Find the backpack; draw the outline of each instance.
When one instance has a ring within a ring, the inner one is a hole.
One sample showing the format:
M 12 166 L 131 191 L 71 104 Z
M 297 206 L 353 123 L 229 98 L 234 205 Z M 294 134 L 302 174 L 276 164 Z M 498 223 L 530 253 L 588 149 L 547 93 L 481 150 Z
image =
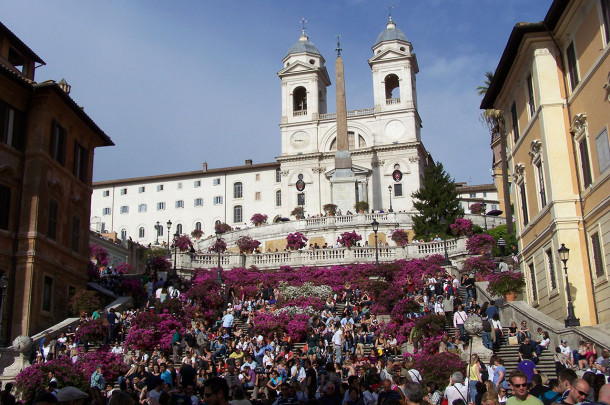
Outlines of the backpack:
M 562 396 L 563 395 L 559 393 L 555 393 L 555 396 L 554 396 L 550 398 L 546 396 L 546 393 L 542 395 L 540 399 L 541 399 L 544 405 L 551 405 L 557 402 Z

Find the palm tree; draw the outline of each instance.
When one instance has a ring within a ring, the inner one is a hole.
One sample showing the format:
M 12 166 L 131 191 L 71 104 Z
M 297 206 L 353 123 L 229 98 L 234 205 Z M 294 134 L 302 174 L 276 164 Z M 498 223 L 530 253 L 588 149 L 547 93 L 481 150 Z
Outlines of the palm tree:
M 507 229 L 507 233 L 512 234 L 513 230 L 513 223 L 512 219 L 513 215 L 510 199 L 510 194 L 508 178 L 507 153 L 506 152 L 507 146 L 504 116 L 502 110 L 488 109 L 481 113 L 481 120 L 487 125 L 491 135 L 492 143 L 499 135 L 500 139 L 501 170 L 502 178 L 506 221 Z M 489 88 L 494 76 L 493 72 L 487 71 L 485 74 L 485 79 L 482 85 L 477 87 L 477 93 L 480 95 L 485 95 Z

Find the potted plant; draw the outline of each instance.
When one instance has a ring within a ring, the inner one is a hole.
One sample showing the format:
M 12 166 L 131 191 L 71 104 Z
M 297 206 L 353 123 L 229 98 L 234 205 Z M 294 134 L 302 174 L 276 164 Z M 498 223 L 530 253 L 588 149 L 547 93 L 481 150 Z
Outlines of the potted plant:
M 302 207 L 300 206 L 298 206 L 292 210 L 291 215 L 294 215 L 298 221 L 301 217 L 305 216 L 304 215 L 304 211 Z
M 191 232 L 191 236 L 197 239 L 197 240 L 200 239 L 203 234 L 203 231 L 199 229 L 195 229 Z
M 220 250 L 220 252 L 224 252 L 226 250 L 227 246 L 226 242 L 221 238 L 222 239 L 217 239 L 215 243 L 211 246 L 210 250 L 213 252 L 218 253 Z
M 507 301 L 514 301 L 517 293 L 518 294 L 522 293 L 526 285 L 523 273 L 514 271 L 504 271 L 506 272 L 492 273 L 487 276 L 488 286 L 487 291 L 494 296 L 504 296 Z
M 362 236 L 361 236 L 354 231 L 350 232 L 345 232 L 341 234 L 337 240 L 340 244 L 348 248 L 348 249 L 353 246 L 355 246 L 358 241 L 362 240 Z
M 255 226 L 259 226 L 267 222 L 268 216 L 263 214 L 257 213 L 252 216 L 251 221 Z
M 461 218 L 457 218 L 454 223 L 450 225 L 451 230 L 455 236 L 471 236 L 473 233 L 473 223 L 469 219 Z
M 483 203 L 473 203 L 475 204 L 470 205 L 469 209 L 472 214 L 482 214 L 484 213 L 483 209 L 484 205 Z
M 215 232 L 218 231 L 220 231 L 220 233 L 225 233 L 231 231 L 232 231 L 232 227 L 229 225 L 223 222 L 224 223 L 219 223 L 215 225 Z
M 357 212 L 364 213 L 364 212 L 369 210 L 369 206 L 368 202 L 364 201 L 359 201 L 357 202 L 356 202 L 355 206 L 354 206 Z
M 335 215 L 337 210 L 337 206 L 336 204 L 328 203 L 323 206 L 323 210 L 330 216 L 334 216 Z
M 286 238 L 287 243 L 286 247 L 291 250 L 297 250 L 307 246 L 308 237 L 307 239 L 303 234 L 299 232 L 294 232 L 296 233 L 290 233 Z
M 240 253 L 253 253 L 253 251 L 259 247 L 261 243 L 257 240 L 255 240 L 248 236 L 241 236 L 237 241 L 237 245 L 240 249 Z
M 399 246 L 403 247 L 407 245 L 409 241 L 407 232 L 402 229 L 395 229 L 392 233 L 390 237 L 390 239 L 396 243 Z

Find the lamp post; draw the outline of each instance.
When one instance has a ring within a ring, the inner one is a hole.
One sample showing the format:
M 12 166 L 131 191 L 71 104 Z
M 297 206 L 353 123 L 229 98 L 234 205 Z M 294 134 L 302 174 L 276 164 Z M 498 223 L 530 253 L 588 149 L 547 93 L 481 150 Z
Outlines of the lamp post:
M 373 232 L 374 230 L 375 244 L 375 262 L 376 270 L 379 270 L 379 266 L 378 245 L 378 238 L 377 233 L 379 228 L 379 224 L 377 220 L 373 218 L 372 226 Z
M 497 245 L 500 250 L 501 254 L 502 258 L 503 257 L 505 253 L 506 241 L 501 237 L 500 237 L 497 242 Z
M 389 196 L 389 212 L 393 212 L 392 205 L 392 185 L 390 185 L 388 186 Z
M 156 231 L 156 236 L 155 245 L 158 245 L 159 243 L 159 234 L 160 226 L 161 226 L 159 221 L 157 221 L 154 227 Z
M 221 286 L 223 282 L 221 274 L 221 253 L 220 244 L 222 233 L 220 229 L 216 229 L 215 233 L 216 235 L 217 241 L 216 243 L 218 255 L 218 260 L 217 273 L 216 282 L 218 282 Z
M 565 327 L 576 327 L 580 326 L 580 320 L 575 317 L 574 310 L 571 298 L 571 294 L 569 286 L 568 276 L 567 269 L 567 262 L 569 259 L 569 249 L 562 243 L 560 248 L 558 251 L 560 258 L 564 265 L 565 286 L 567 294 L 568 304 L 567 302 L 568 315 L 564 322 L 565 322 Z
M 0 346 L 4 346 L 5 342 L 3 335 L 2 326 L 3 315 L 4 301 L 6 295 L 6 291 L 8 284 L 8 278 L 6 277 L 6 273 L 4 273 L 0 279 Z
M 484 218 L 484 228 L 487 233 L 487 231 L 488 229 L 486 219 L 486 203 L 482 203 L 483 214 Z
M 177 268 L 176 264 L 177 256 L 177 238 L 180 236 L 177 231 L 174 235 L 174 260 L 173 273 L 172 278 L 175 279 L 177 278 Z
M 170 257 L 170 239 L 171 231 L 170 233 L 172 223 L 170 219 L 169 221 L 168 219 L 167 224 L 168 241 L 167 246 L 167 256 Z
M 440 219 L 441 224 L 443 228 L 443 232 L 444 238 L 443 236 L 444 246 L 444 260 L 443 265 L 450 265 L 452 264 L 450 260 L 449 259 L 447 248 L 446 235 L 446 230 L 445 232 L 447 222 L 445 217 L 443 215 Z

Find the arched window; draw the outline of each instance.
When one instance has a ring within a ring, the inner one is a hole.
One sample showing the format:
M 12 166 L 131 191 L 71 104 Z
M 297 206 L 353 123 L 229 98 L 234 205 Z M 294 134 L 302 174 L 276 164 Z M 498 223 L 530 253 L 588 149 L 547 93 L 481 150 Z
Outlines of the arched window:
M 202 227 L 201 222 L 196 222 L 195 227 L 195 229 L 201 231 L 202 229 Z
M 239 223 L 243 222 L 243 215 L 242 206 L 240 205 L 238 205 L 234 207 L 234 211 L 233 222 L 235 223 Z
M 125 241 L 127 238 L 127 231 L 124 227 L 123 230 L 122 228 L 120 232 L 121 238 L 121 240 Z
M 139 234 L 139 238 L 144 238 L 145 236 L 145 229 L 144 227 L 140 227 L 138 232 Z
M 386 76 L 384 82 L 385 82 L 386 100 L 399 100 L 400 98 L 399 77 L 395 74 L 391 74 Z M 387 101 L 388 104 L 392 104 L 391 103 Z
M 282 194 L 281 190 L 277 190 L 275 195 L 276 197 L 275 201 L 275 205 L 278 207 L 282 205 Z
M 300 112 L 303 114 L 306 114 L 307 108 L 307 90 L 303 87 L 297 87 L 293 92 L 293 110 L 295 113 Z
M 242 198 L 243 196 L 243 186 L 241 182 L 237 182 L 235 183 L 234 184 L 234 198 Z
M 176 228 L 176 232 L 178 235 L 182 235 L 183 231 L 183 227 L 182 224 L 177 224 Z
M 367 147 L 366 142 L 363 136 L 359 134 L 355 134 L 354 132 L 350 131 L 348 134 L 348 146 L 349 150 L 352 150 Z M 334 138 L 330 146 L 330 150 L 332 151 L 336 150 L 337 146 L 336 142 L 336 138 Z

